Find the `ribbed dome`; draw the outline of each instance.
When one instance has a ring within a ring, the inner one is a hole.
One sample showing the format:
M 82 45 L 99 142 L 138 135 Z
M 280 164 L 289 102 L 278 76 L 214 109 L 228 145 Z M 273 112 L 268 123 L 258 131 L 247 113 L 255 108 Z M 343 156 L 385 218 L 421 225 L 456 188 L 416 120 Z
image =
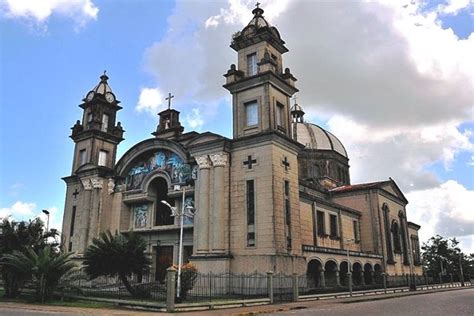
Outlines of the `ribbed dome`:
M 293 131 L 297 132 L 296 133 L 296 140 L 305 146 L 309 149 L 332 150 L 337 152 L 347 158 L 348 156 L 346 151 L 343 145 L 339 139 L 331 133 L 327 131 L 319 126 L 314 124 L 303 122 L 292 122 Z
M 104 73 L 104 74 L 100 76 L 101 81 L 91 90 L 94 91 L 96 93 L 104 95 L 108 92 L 112 92 L 112 90 L 107 81 L 110 78 Z

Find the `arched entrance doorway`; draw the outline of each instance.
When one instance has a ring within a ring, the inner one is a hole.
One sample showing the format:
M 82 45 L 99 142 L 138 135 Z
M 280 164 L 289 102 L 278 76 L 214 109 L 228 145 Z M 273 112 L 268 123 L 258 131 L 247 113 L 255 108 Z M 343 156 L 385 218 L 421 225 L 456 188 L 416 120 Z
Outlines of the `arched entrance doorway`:
M 366 263 L 364 266 L 364 278 L 365 284 L 373 284 L 373 273 L 372 266 L 370 263 Z
M 353 281 L 354 285 L 361 285 L 363 284 L 362 271 L 362 267 L 360 263 L 356 262 L 353 265 L 353 274 L 352 272 Z
M 334 286 L 334 287 L 339 285 L 337 273 L 338 273 L 338 268 L 336 262 L 330 260 L 325 263 L 325 277 L 326 285 L 329 286 Z
M 340 284 L 344 286 L 348 286 L 348 275 L 347 277 L 348 269 L 348 265 L 347 261 L 342 261 L 340 265 Z
M 311 288 L 315 288 L 323 286 L 325 286 L 321 283 L 325 283 L 321 279 L 322 265 L 320 261 L 315 259 L 309 261 L 307 268 L 307 273 L 308 287 Z
M 148 189 L 148 193 L 150 197 L 154 199 L 154 226 L 173 225 L 174 223 L 174 218 L 171 214 L 171 209 L 166 205 L 162 202 L 163 200 L 174 206 L 174 200 L 168 198 L 168 184 L 166 180 L 162 177 L 155 177 L 150 183 Z

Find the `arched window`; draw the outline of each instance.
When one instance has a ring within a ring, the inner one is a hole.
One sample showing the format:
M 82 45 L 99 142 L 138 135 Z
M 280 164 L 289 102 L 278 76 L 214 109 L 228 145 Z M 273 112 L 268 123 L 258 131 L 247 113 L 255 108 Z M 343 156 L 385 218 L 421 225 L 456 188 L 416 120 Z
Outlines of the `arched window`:
M 392 221 L 391 229 L 392 235 L 393 244 L 394 248 L 394 252 L 399 253 L 401 253 L 402 249 L 401 249 L 400 230 L 399 225 L 396 220 Z
M 382 207 L 384 222 L 384 229 L 386 242 L 387 256 L 387 263 L 391 264 L 395 263 L 394 261 L 392 247 L 392 235 L 390 231 L 389 212 L 390 212 L 388 206 L 384 203 Z

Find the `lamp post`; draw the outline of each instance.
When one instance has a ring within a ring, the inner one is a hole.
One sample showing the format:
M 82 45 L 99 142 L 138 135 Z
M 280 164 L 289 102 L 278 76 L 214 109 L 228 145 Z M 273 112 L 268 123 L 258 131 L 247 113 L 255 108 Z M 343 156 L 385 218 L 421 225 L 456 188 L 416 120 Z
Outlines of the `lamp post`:
M 42 210 L 42 214 L 43 212 L 47 217 L 47 221 L 46 232 L 48 232 L 49 231 L 49 227 L 50 213 L 48 210 Z
M 350 243 L 356 241 L 353 239 L 346 239 L 346 249 L 347 255 L 348 269 L 347 276 L 348 280 L 348 284 L 350 296 L 352 296 L 352 280 L 351 265 L 349 251 L 349 246 L 348 246 Z
M 415 253 L 416 253 L 414 249 L 412 249 L 412 253 L 410 257 L 409 255 L 410 271 L 411 274 L 410 278 L 411 282 L 410 283 L 410 290 L 412 291 L 416 291 L 416 281 L 414 264 L 415 260 Z
M 191 218 L 194 217 L 195 212 L 195 208 L 191 206 L 185 206 L 185 197 L 186 187 L 182 186 L 182 206 L 180 211 L 175 207 L 173 207 L 163 200 L 161 202 L 166 205 L 171 209 L 172 213 L 171 215 L 179 218 L 180 224 L 180 238 L 179 242 L 178 265 L 177 289 L 176 291 L 177 297 L 180 297 L 181 287 L 181 269 L 183 257 L 182 253 L 183 249 L 183 235 L 184 217 L 186 216 Z M 175 186 L 176 190 L 180 190 L 179 186 Z
M 459 262 L 460 270 L 461 286 L 463 287 L 465 286 L 464 282 L 464 278 L 462 264 L 463 253 L 461 251 L 459 254 Z

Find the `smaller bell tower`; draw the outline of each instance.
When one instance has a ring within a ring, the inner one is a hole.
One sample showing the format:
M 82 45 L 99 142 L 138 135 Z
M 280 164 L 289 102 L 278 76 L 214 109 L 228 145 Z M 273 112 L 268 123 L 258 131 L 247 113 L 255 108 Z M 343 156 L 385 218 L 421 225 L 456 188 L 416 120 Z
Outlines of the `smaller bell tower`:
M 62 229 L 64 250 L 73 251 L 80 256 L 94 238 L 102 231 L 101 226 L 113 215 L 107 214 L 105 210 L 110 210 L 114 185 L 113 170 L 115 163 L 118 144 L 122 141 L 124 131 L 120 122 L 116 122 L 117 112 L 122 109 L 108 82 L 109 77 L 105 73 L 100 76 L 100 81 L 93 89 L 88 92 L 79 107 L 83 110 L 82 119 L 76 121 L 75 125 L 71 128 L 72 132 L 70 137 L 75 143 L 71 175 L 63 179 L 67 185 L 65 206 Z
M 225 75 L 226 81 L 224 87 L 232 93 L 233 105 L 233 135 L 235 139 L 250 135 L 271 131 L 276 131 L 290 138 L 291 134 L 290 101 L 291 96 L 299 90 L 295 86 L 296 79 L 290 72 L 289 68 L 283 69 L 283 60 L 282 55 L 288 51 L 277 29 L 269 24 L 263 16 L 264 10 L 257 6 L 252 12 L 254 16 L 246 27 L 233 35 L 230 47 L 238 53 L 237 67 L 234 63 Z
M 176 139 L 181 135 L 184 129 L 180 122 L 179 117 L 180 112 L 176 110 L 171 108 L 171 102 L 174 97 L 170 92 L 166 98 L 164 99 L 168 101 L 168 108 L 158 113 L 159 117 L 159 124 L 157 127 L 156 131 L 151 134 L 157 138 Z

